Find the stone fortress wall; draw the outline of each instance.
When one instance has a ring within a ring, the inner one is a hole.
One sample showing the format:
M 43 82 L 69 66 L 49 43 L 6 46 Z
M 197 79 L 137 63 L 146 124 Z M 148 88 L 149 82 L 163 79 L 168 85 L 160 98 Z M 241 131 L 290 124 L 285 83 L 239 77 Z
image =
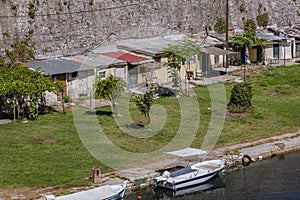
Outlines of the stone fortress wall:
M 204 32 L 206 26 L 210 28 L 214 26 L 217 17 L 225 18 L 225 0 L 2 0 L 0 3 L 1 10 L 0 19 L 0 47 L 2 51 L 16 40 L 26 36 L 30 37 L 35 44 L 37 49 L 37 58 L 41 58 L 63 56 L 71 55 L 87 51 L 92 48 L 111 41 L 129 38 L 144 37 L 174 33 L 197 33 Z M 267 12 L 269 15 L 269 20 L 270 24 L 276 24 L 279 26 L 286 26 L 300 23 L 300 0 L 229 0 L 230 27 L 242 28 L 245 21 L 250 18 L 256 19 L 257 14 Z

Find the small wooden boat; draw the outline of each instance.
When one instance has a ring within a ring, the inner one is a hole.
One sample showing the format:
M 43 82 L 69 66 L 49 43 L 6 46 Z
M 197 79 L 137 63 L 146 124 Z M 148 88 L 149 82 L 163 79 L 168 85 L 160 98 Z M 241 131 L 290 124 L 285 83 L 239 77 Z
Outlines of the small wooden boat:
M 126 180 L 123 184 L 109 185 L 102 186 L 87 190 L 86 191 L 82 191 L 67 195 L 55 197 L 54 195 L 49 195 L 45 196 L 46 200 L 115 200 L 122 199 L 124 195 L 126 186 L 127 185 L 127 181 Z

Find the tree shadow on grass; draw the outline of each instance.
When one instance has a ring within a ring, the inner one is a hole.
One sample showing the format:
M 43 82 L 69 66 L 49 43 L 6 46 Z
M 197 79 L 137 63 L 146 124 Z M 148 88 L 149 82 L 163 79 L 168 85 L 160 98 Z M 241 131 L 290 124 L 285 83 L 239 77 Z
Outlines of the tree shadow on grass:
M 112 112 L 110 111 L 95 111 L 97 112 L 93 111 L 86 111 L 85 114 L 88 115 L 101 115 L 112 116 Z
M 97 112 L 96 110 L 96 115 L 103 115 L 112 116 L 113 113 L 110 111 L 106 111 L 98 110 Z
M 125 124 L 126 129 L 127 128 L 138 129 L 143 129 L 146 127 L 142 124 L 130 123 L 132 124 Z

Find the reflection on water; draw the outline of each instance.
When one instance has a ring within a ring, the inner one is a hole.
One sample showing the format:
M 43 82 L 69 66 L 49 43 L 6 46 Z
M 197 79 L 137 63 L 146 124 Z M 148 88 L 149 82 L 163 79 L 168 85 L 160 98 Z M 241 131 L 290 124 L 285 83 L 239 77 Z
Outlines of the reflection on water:
M 300 199 L 300 151 L 282 156 L 276 156 L 270 159 L 256 162 L 248 166 L 235 171 L 230 172 L 229 174 L 217 176 L 217 177 L 206 183 L 198 186 L 194 188 L 190 188 L 182 191 L 178 190 L 175 194 L 171 191 L 159 190 L 153 190 L 153 188 L 148 188 L 133 194 L 126 195 L 123 200 L 137 200 L 139 195 L 144 200 L 167 200 L 171 199 L 182 200 L 227 199 L 245 199 L 249 200 L 256 199 L 268 199 L 272 200 L 283 199 L 293 200 Z

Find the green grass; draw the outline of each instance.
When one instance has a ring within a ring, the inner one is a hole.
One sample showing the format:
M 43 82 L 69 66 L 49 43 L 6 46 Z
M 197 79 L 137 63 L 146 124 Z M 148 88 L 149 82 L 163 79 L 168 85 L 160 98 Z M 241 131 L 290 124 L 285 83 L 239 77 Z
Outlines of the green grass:
M 102 172 L 110 170 L 90 155 L 81 142 L 74 124 L 72 112 L 68 110 L 67 114 L 57 113 L 40 116 L 38 120 L 25 123 L 13 123 L 0 125 L 0 188 L 5 189 L 9 188 L 38 186 L 39 187 L 53 186 L 64 187 L 86 185 L 91 182 L 85 178 L 90 176 L 91 170 L 94 165 L 100 166 Z M 300 65 L 286 67 L 271 67 L 256 75 L 248 75 L 247 79 L 253 87 L 253 106 L 247 115 L 233 118 L 227 118 L 217 145 L 221 146 L 263 138 L 298 130 L 300 126 Z M 176 96 L 156 99 L 155 104 L 163 106 L 167 116 L 165 124 L 159 132 L 152 137 L 144 138 L 138 138 L 124 133 L 111 115 L 110 107 L 99 108 L 96 113 L 100 124 L 107 137 L 116 145 L 128 151 L 137 152 L 150 152 L 166 145 L 174 138 L 178 130 L 181 116 L 180 104 Z M 199 102 L 200 118 L 198 132 L 192 144 L 193 147 L 200 148 L 208 129 L 211 116 L 211 109 L 210 94 L 207 87 L 196 87 L 195 91 Z M 131 101 L 130 106 L 130 114 L 134 123 L 144 125 L 145 134 L 149 133 L 149 128 L 146 124 L 146 120 Z M 232 83 L 225 83 L 227 104 L 229 100 Z M 155 124 L 162 120 L 158 117 L 151 120 Z
M 101 164 L 97 160 L 93 158 L 83 146 L 78 136 L 74 126 L 71 112 L 67 112 L 67 114 L 57 113 L 49 115 L 41 115 L 37 121 L 30 121 L 24 124 L 20 123 L 13 123 L 0 125 L 0 181 L 0 188 L 4 188 L 11 187 L 11 188 L 27 186 L 61 186 L 66 187 L 78 185 L 89 184 L 85 178 L 89 176 L 93 166 Z

